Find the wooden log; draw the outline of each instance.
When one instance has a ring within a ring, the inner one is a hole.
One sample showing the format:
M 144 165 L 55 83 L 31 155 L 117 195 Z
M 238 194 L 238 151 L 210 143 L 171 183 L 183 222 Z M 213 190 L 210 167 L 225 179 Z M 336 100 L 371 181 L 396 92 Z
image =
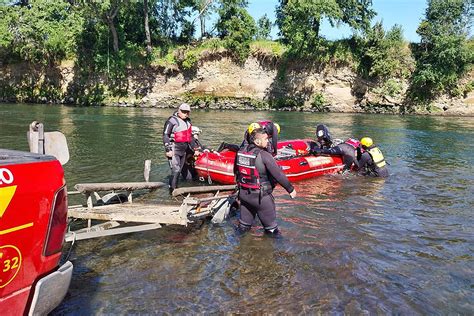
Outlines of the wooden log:
M 144 178 L 146 182 L 149 182 L 149 177 L 151 169 L 151 160 L 145 160 L 144 167 Z
M 218 186 L 208 186 L 188 187 L 184 187 L 175 189 L 172 193 L 173 196 L 184 195 L 190 193 L 206 193 L 220 191 L 231 191 L 237 189 L 236 185 L 222 185 Z
M 201 198 L 189 197 L 191 198 L 185 198 L 183 202 L 191 205 L 195 205 L 200 204 L 204 202 L 207 202 L 217 200 L 227 199 L 235 196 L 234 194 L 230 194 L 228 195 L 216 196 Z
M 180 214 L 181 210 L 180 206 L 145 204 L 135 204 L 119 204 L 100 206 L 90 209 L 85 207 L 81 208 L 68 209 L 68 217 L 89 220 L 89 219 L 109 221 L 118 221 L 146 223 L 174 224 L 183 225 L 187 225 L 187 212 L 183 216 Z
M 84 194 L 88 192 L 110 191 L 115 190 L 131 191 L 135 190 L 148 189 L 152 190 L 168 185 L 162 182 L 124 182 L 122 183 L 84 183 L 76 184 L 74 187 L 76 190 Z

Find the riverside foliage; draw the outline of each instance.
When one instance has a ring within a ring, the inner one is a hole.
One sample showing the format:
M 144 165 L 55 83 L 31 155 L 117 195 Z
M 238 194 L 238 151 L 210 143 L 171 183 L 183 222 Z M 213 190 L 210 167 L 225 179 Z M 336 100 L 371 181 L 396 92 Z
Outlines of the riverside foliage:
M 441 93 L 460 95 L 472 86 L 472 81 L 462 88 L 459 81 L 472 67 L 474 56 L 469 36 L 472 22 L 472 0 L 428 0 L 428 9 L 418 29 L 421 39 L 420 43 L 408 43 L 404 40 L 402 27 L 398 26 L 386 31 L 381 22 L 374 21 L 375 13 L 370 0 L 281 0 L 276 9 L 277 19 L 274 26 L 265 15 L 256 22 L 247 11 L 248 1 L 240 0 L 24 0 L 13 1 L 0 0 L 0 60 L 3 65 L 27 64 L 39 74 L 35 77 L 22 78 L 19 85 L 12 87 L 7 83 L 15 76 L 11 73 L 0 79 L 1 98 L 37 102 L 41 96 L 55 102 L 71 102 L 81 104 L 94 104 L 103 102 L 105 98 L 126 96 L 130 88 L 127 79 L 129 69 L 141 69 L 153 65 L 169 66 L 174 65 L 191 74 L 196 69 L 203 52 L 227 52 L 238 62 L 244 62 L 250 54 L 265 54 L 280 61 L 279 79 L 284 81 L 286 64 L 297 60 L 313 64 L 337 66 L 342 64 L 351 66 L 363 78 L 377 82 L 394 93 L 400 89 L 394 85 L 394 78 L 410 80 L 410 101 L 428 103 Z M 60 91 L 60 83 L 42 76 L 46 68 L 57 67 L 66 60 L 74 63 L 74 81 L 66 93 Z M 346 24 L 354 30 L 354 35 L 348 39 L 328 42 L 319 32 L 322 19 L 327 19 L 333 25 Z M 268 40 L 272 27 L 278 27 L 280 38 L 274 42 Z M 147 93 L 146 89 L 135 92 L 138 97 Z M 320 97 L 315 104 L 323 103 Z

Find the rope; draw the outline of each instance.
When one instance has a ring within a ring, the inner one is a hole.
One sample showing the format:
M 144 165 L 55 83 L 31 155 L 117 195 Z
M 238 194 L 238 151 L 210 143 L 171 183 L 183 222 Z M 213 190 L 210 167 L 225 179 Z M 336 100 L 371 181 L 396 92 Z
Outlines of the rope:
M 209 165 L 209 161 L 208 154 L 209 156 L 209 151 L 207 152 L 206 153 L 207 166 L 206 164 L 207 177 L 208 183 L 211 184 L 213 183 L 211 177 L 210 178 Z

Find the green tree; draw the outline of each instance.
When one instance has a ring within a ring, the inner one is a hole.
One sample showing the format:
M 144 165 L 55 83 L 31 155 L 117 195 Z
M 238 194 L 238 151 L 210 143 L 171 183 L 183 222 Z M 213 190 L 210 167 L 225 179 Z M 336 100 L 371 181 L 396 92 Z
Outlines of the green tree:
M 268 39 L 270 35 L 272 26 L 273 25 L 265 13 L 257 22 L 257 33 L 256 38 L 259 39 Z
M 393 26 L 388 32 L 384 30 L 382 22 L 377 22 L 373 27 L 366 31 L 363 37 L 357 39 L 357 43 L 356 48 L 360 53 L 359 73 L 367 78 L 376 79 L 383 82 L 393 77 L 406 78 L 410 75 L 413 61 L 407 43 L 404 41 L 402 28 L 398 25 Z
M 117 24 L 117 17 L 119 13 L 121 8 L 124 4 L 128 3 L 128 0 L 78 0 L 83 9 L 84 16 L 87 17 L 92 18 L 96 17 L 100 19 L 105 22 L 112 36 L 112 45 L 114 53 L 118 53 L 119 49 L 119 37 L 116 22 Z
M 332 26 L 342 23 L 347 24 L 355 30 L 364 29 L 370 27 L 370 21 L 375 13 L 371 8 L 372 0 L 280 0 L 280 4 L 277 8 L 277 24 L 280 30 L 280 34 L 284 43 L 288 45 L 291 53 L 298 55 L 311 55 L 314 49 L 318 47 L 321 42 L 320 33 L 319 35 L 322 18 L 326 18 Z
M 201 38 L 203 38 L 206 34 L 206 21 L 211 15 L 214 11 L 215 10 L 215 6 L 213 0 L 195 0 L 195 3 L 193 7 L 198 14 L 198 17 L 195 19 L 199 18 L 200 24 Z
M 235 56 L 241 61 L 244 61 L 250 53 L 250 43 L 257 31 L 255 22 L 246 9 L 247 1 L 243 0 L 221 0 L 218 11 L 219 17 L 216 27 L 221 38 L 224 39 L 224 46 L 236 55 Z
M 468 39 L 469 29 L 472 23 L 473 5 L 472 0 L 429 0 L 424 20 L 420 23 L 417 32 L 421 38 L 420 43 L 415 51 L 416 68 L 411 81 L 410 96 L 413 101 L 423 102 L 432 100 L 441 93 L 451 93 L 456 90 L 459 79 L 470 69 L 474 61 L 474 54 L 468 45 Z
M 155 29 L 159 38 L 159 42 L 162 46 L 166 46 L 183 38 L 190 39 L 189 35 L 190 31 L 194 32 L 194 27 L 189 26 L 189 21 L 187 20 L 195 4 L 195 0 L 155 0 L 153 15 L 156 27 Z
M 28 6 L 1 6 L 2 20 L 0 23 L 0 46 L 5 50 L 17 55 L 24 60 L 45 64 L 51 64 L 74 54 L 76 47 L 76 35 L 82 31 L 83 19 L 71 5 L 66 1 L 30 0 Z
M 152 46 L 150 29 L 149 22 L 149 2 L 148 0 L 144 0 L 143 7 L 144 27 L 145 34 L 146 40 L 146 47 L 147 53 L 149 56 L 152 52 Z

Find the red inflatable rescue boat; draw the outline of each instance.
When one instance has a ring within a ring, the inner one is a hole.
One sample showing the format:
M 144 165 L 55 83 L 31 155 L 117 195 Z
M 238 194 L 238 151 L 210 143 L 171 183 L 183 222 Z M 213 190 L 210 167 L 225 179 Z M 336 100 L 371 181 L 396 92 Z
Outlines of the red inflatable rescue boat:
M 278 143 L 278 154 L 275 158 L 285 174 L 291 182 L 299 181 L 305 179 L 338 172 L 343 168 L 342 158 L 338 156 L 321 155 L 317 156 L 309 155 L 310 142 L 313 140 L 304 139 L 302 140 L 294 140 L 282 141 Z M 205 179 L 224 184 L 234 184 L 235 180 L 233 171 L 236 152 L 226 149 L 219 152 L 206 152 L 201 154 L 195 162 L 195 168 L 200 178 Z

